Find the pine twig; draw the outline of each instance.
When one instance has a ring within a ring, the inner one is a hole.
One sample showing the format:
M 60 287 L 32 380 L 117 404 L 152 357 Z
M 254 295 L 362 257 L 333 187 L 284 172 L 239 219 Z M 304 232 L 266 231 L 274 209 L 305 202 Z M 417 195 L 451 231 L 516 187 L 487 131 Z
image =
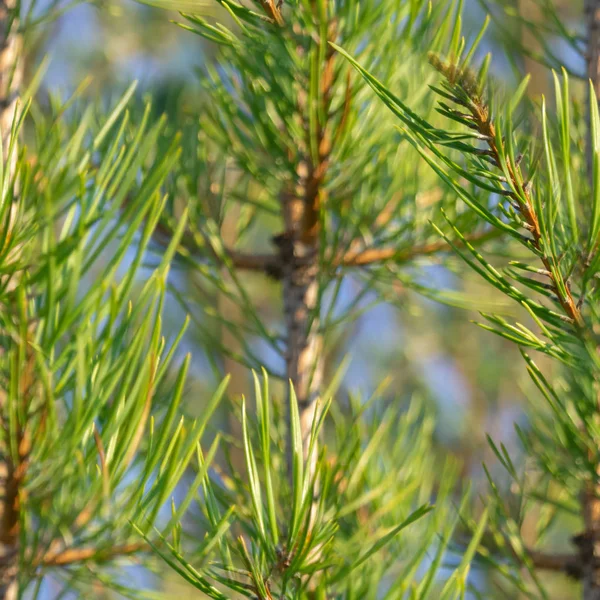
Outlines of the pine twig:
M 48 567 L 67 566 L 91 560 L 100 561 L 107 561 L 122 556 L 128 556 L 149 550 L 149 546 L 145 543 L 140 542 L 128 543 L 130 544 L 116 545 L 110 548 L 101 550 L 93 547 L 81 547 L 67 548 L 60 551 L 49 551 L 39 557 L 33 566 L 40 567 Z
M 542 234 L 531 196 L 531 188 L 523 179 L 518 164 L 514 167 L 507 160 L 506 167 L 512 190 L 505 190 L 505 195 L 511 199 L 514 206 L 523 220 L 523 225 L 532 238 L 532 244 L 550 277 L 552 289 L 561 306 L 578 331 L 583 331 L 585 324 L 567 283 L 558 269 L 552 269 L 552 258 L 546 254 L 542 240 Z M 452 85 L 456 85 L 463 89 L 469 97 L 470 101 L 465 105 L 473 120 L 473 127 L 486 142 L 492 162 L 500 168 L 502 161 L 499 148 L 496 143 L 496 129 L 488 107 L 482 97 L 475 75 L 469 69 L 462 69 L 456 65 L 442 62 L 437 56 L 431 56 L 430 60 L 433 66 L 446 77 Z M 514 189 L 519 190 L 519 195 L 515 194 Z
M 262 6 L 265 12 L 272 21 L 281 27 L 284 23 L 279 6 L 275 4 L 274 0 L 261 0 Z
M 583 573 L 580 556 L 574 553 L 562 553 L 552 554 L 534 550 L 528 549 L 526 553 L 529 559 L 535 568 L 541 570 L 563 573 L 575 579 L 580 579 Z
M 428 244 L 418 245 L 403 249 L 389 248 L 368 248 L 358 251 L 350 250 L 337 258 L 334 262 L 334 266 L 366 266 L 391 260 L 404 261 L 424 256 L 428 256 L 443 252 L 452 250 L 445 240 L 439 240 Z M 496 230 L 490 230 L 465 237 L 469 243 L 480 243 L 497 237 L 501 234 Z

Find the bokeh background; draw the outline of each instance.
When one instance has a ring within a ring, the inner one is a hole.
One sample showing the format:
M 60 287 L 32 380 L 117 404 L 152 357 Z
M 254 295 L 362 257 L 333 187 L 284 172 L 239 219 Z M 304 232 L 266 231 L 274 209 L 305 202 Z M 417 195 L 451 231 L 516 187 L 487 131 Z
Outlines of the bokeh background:
M 370 296 L 361 300 L 366 311 L 327 341 L 327 370 L 330 375 L 347 355 L 351 362 L 339 393 L 340 397 L 352 393 L 368 397 L 386 377 L 392 376 L 381 400 L 404 402 L 418 396 L 436 412 L 436 440 L 440 454 L 452 453 L 463 461 L 462 477 L 476 485 L 486 486 L 481 464 L 485 460 L 494 471 L 496 462 L 486 441 L 486 433 L 510 446 L 517 447 L 513 423 L 527 428 L 526 398 L 531 392 L 524 365 L 514 345 L 477 328 L 471 321 L 477 314 L 471 310 L 440 305 L 399 285 L 393 302 L 374 302 Z M 196 67 L 214 59 L 214 47 L 169 23 L 177 14 L 125 0 L 105 0 L 75 5 L 51 23 L 44 24 L 27 46 L 27 73 L 31 76 L 46 54 L 51 61 L 44 80 L 45 89 L 68 96 L 87 75 L 93 78 L 87 94 L 114 100 L 134 78 L 139 81 L 139 94 L 151 97 L 155 111 L 175 115 L 182 105 L 191 114 L 202 107 Z M 200 329 L 191 324 L 180 351 L 193 353 L 193 366 L 186 393 L 186 410 L 195 415 L 201 412 L 221 373 L 230 372 L 233 378 L 230 390 L 233 395 L 249 392 L 249 370 L 207 345 Z M 548 70 L 505 46 L 498 27 L 491 25 L 482 50 L 493 52 L 493 73 L 510 87 L 516 83 L 515 68 L 532 73 L 529 94 L 552 96 Z M 497 302 L 487 286 L 465 273 L 459 263 L 447 265 L 425 264 L 421 273 L 428 284 L 448 290 L 464 291 L 482 301 Z M 166 568 L 153 577 L 138 573 L 140 587 L 162 590 L 167 596 L 184 600 L 198 595 Z M 247 283 L 259 303 L 260 314 L 281 315 L 279 285 L 249 276 Z M 582 29 L 583 3 L 571 0 L 558 0 L 564 21 Z M 185 317 L 181 306 L 171 297 L 165 312 L 166 335 L 174 335 Z M 556 575 L 549 586 L 552 600 L 575 598 L 576 587 L 564 578 Z M 486 13 L 476 0 L 468 0 L 465 9 L 467 31 L 477 31 Z M 476 571 L 476 579 L 483 598 L 500 598 L 485 571 Z M 178 272 L 177 285 L 191 293 L 201 285 L 195 275 Z M 348 303 L 360 292 L 361 283 L 349 276 L 343 283 L 343 296 Z M 557 42 L 556 53 L 574 70 L 583 71 L 583 65 Z M 564 522 L 554 528 L 557 547 L 564 546 L 572 523 Z M 529 0 L 518 0 L 514 6 L 535 20 L 535 5 Z M 46 581 L 45 598 L 55 598 L 61 590 L 60 582 Z M 96 598 L 119 597 L 114 592 L 99 589 L 94 592 Z M 222 413 L 220 426 L 228 428 L 227 416 Z M 527 30 L 518 34 L 527 37 Z

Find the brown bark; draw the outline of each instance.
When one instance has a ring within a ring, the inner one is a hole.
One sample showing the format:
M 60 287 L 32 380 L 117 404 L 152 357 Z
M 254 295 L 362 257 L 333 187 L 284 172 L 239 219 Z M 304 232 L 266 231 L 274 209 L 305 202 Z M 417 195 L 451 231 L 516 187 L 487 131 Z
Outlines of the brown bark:
M 19 483 L 22 477 L 24 464 L 15 464 L 9 455 L 6 441 L 9 433 L 5 430 L 3 437 L 5 441 L 0 449 L 0 600 L 14 600 L 18 597 L 19 513 Z M 0 134 L 4 161 L 6 159 L 23 67 L 21 57 L 21 38 L 18 32 L 17 0 L 0 0 Z M 14 174 L 17 153 L 13 152 L 10 162 L 5 165 L 5 172 L 11 178 Z M 4 415 L 6 394 L 0 390 L 0 412 Z M 2 426 L 6 428 L 4 420 Z
M 274 240 L 279 249 L 283 287 L 283 300 L 287 337 L 286 374 L 289 381 L 293 384 L 298 402 L 305 457 L 313 421 L 316 415 L 316 401 L 323 376 L 323 343 L 318 312 L 320 235 L 320 210 L 326 199 L 325 181 L 331 149 L 331 133 L 328 123 L 319 121 L 316 126 L 316 138 L 317 156 L 312 156 L 310 150 L 310 130 L 306 92 L 299 89 L 298 104 L 302 116 L 307 139 L 297 171 L 297 186 L 282 193 L 281 200 L 285 226 L 284 233 L 276 236 Z M 328 115 L 330 111 L 334 53 L 330 47 L 321 66 L 320 85 L 320 97 L 324 115 Z M 333 38 L 334 28 L 331 23 L 327 30 L 329 38 Z
M 306 446 L 315 414 L 316 396 L 321 383 L 323 370 L 322 361 L 322 338 L 319 332 L 319 320 L 316 310 L 318 294 L 318 242 L 306 244 L 293 235 L 284 235 L 277 237 L 283 263 L 283 299 L 287 336 L 286 373 L 288 379 L 293 385 L 299 406 L 302 436 L 306 451 Z

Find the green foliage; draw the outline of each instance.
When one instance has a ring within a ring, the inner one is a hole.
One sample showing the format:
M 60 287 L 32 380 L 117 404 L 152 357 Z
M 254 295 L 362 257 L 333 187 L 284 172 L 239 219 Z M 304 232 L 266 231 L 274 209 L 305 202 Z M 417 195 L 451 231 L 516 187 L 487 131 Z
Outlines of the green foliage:
M 467 44 L 461 30 L 462 1 L 294 0 L 280 7 L 268 0 L 249 2 L 156 0 L 148 3 L 183 12 L 178 25 L 219 49 L 198 73 L 203 92 L 195 107 L 178 106 L 171 120 L 136 102 L 132 85 L 110 110 L 78 101 L 85 84 L 66 102 L 52 95 L 44 105 L 32 90 L 25 90 L 0 170 L 0 362 L 3 450 L 17 489 L 20 588 L 38 598 L 44 577 L 60 577 L 67 591 L 84 596 L 97 581 L 129 597 L 141 597 L 114 568 L 117 557 L 133 555 L 155 569 L 154 554 L 204 598 L 462 599 L 479 593 L 470 576 L 472 565 L 490 568 L 511 594 L 548 598 L 524 529 L 527 518 L 535 520 L 535 545 L 543 545 L 560 517 L 582 518 L 597 491 L 600 298 L 600 118 L 594 93 L 588 120 L 573 99 L 573 80 L 566 69 L 553 74 L 555 109 L 527 98 L 528 76 L 507 92 L 489 75 L 489 55 L 474 67 L 489 19 Z M 287 379 L 280 369 L 290 356 L 290 331 L 282 332 L 281 315 L 262 312 L 258 298 L 266 290 L 242 270 L 270 277 L 273 288 L 282 277 L 282 253 L 271 247 L 299 200 L 315 210 L 305 231 L 317 231 L 318 300 L 310 309 L 320 335 L 335 333 L 374 302 L 395 302 L 399 284 L 452 305 L 478 307 L 483 328 L 519 346 L 529 378 L 530 426 L 517 429 L 522 449 L 508 448 L 488 437 L 491 451 L 503 470 L 504 483 L 489 464 L 484 469 L 490 492 L 483 510 L 461 484 L 459 462 L 440 453 L 427 403 L 377 391 L 370 399 L 338 393 L 339 372 L 318 396 L 318 409 L 308 437 L 292 384 L 284 407 L 268 383 Z M 177 349 L 188 321 L 169 342 L 161 333 L 167 292 L 171 292 L 198 329 L 219 384 L 197 420 L 187 418 L 183 401 L 191 356 L 177 364 Z M 427 257 L 445 255 L 450 247 L 474 273 L 517 309 L 514 313 L 423 284 L 419 267 Z M 508 10 L 508 15 L 533 32 L 543 51 L 524 53 L 558 70 L 559 62 L 547 40 L 558 35 L 579 52 L 582 40 L 565 27 L 549 1 L 534 0 L 547 11 L 547 28 L 541 32 Z M 228 397 L 223 356 L 253 369 L 253 402 Z M 224 397 L 240 426 L 238 435 L 218 430 L 208 446 L 202 438 Z M 359 293 L 345 304 L 341 284 L 351 277 L 359 281 Z M 188 276 L 184 284 L 168 279 L 173 267 Z M 36 23 L 34 2 L 23 28 Z
M 180 153 L 175 139 L 163 154 L 153 152 L 158 137 L 164 134 L 164 121 L 133 128 L 126 108 L 133 86 L 109 114 L 97 117 L 90 106 L 77 121 L 63 118 L 73 100 L 51 99 L 54 113 L 46 117 L 35 103 L 16 120 L 6 161 L 15 151 L 18 131 L 24 122 L 32 146 L 20 148 L 12 181 L 5 167 L 1 174 L 2 206 L 1 372 L 7 435 L 3 438 L 15 468 L 26 474 L 19 494 L 21 555 L 18 561 L 22 590 L 61 564 L 68 554 L 89 553 L 89 559 L 106 560 L 135 539 L 127 522 L 138 512 L 143 482 L 154 476 L 153 487 L 140 509 L 156 513 L 183 473 L 191 454 L 182 442 L 185 426 L 177 414 L 189 358 L 178 369 L 178 383 L 173 389 L 164 388 L 178 339 L 167 342 L 161 335 L 161 316 L 170 261 L 185 223 L 183 218 L 170 248 L 142 288 L 134 291 L 135 281 L 152 232 L 165 202 L 160 185 Z M 92 574 L 83 565 L 58 573 L 75 589 Z M 202 434 L 203 424 L 191 425 L 185 436 L 188 444 Z M 150 423 L 152 432 L 148 440 L 146 431 Z
M 173 290 L 203 337 L 218 371 L 217 356 L 225 355 L 255 370 L 264 366 L 251 345 L 260 339 L 274 359 L 265 365 L 271 375 L 282 375 L 277 365 L 286 355 L 277 316 L 262 315 L 258 306 L 264 289 L 244 275 L 244 271 L 261 271 L 258 260 L 250 264 L 242 259 L 252 252 L 274 279 L 281 277 L 273 237 L 286 227 L 285 207 L 306 196 L 308 179 L 318 188 L 319 290 L 315 313 L 321 314 L 320 333 L 333 334 L 368 308 L 364 301 L 377 286 L 376 302 L 396 296 L 390 290 L 400 276 L 405 286 L 419 289 L 418 260 L 435 252 L 436 234 L 427 221 L 441 205 L 469 231 L 475 230 L 478 222 L 416 162 L 416 154 L 407 140 L 392 127 L 394 120 L 377 109 L 364 82 L 355 76 L 327 43 L 330 39 L 352 50 L 362 62 L 380 71 L 385 82 L 434 117 L 428 85 L 434 78 L 422 59 L 429 50 L 444 52 L 456 44 L 453 20 L 462 7 L 457 2 L 317 2 L 301 1 L 284 4 L 281 24 L 266 16 L 259 1 L 247 6 L 228 1 L 194 5 L 168 0 L 157 5 L 183 11 L 181 27 L 219 45 L 215 61 L 204 64 L 198 74 L 203 91 L 199 116 L 183 114 L 183 153 L 169 179 L 169 200 L 161 222 L 165 232 L 172 230 L 184 206 L 189 212 L 189 229 L 178 249 L 177 264 L 188 276 L 187 288 Z M 360 295 L 349 305 L 343 300 L 342 283 L 347 276 L 359 281 Z M 383 260 L 359 261 L 363 251 L 382 253 Z M 220 299 L 237 308 L 224 311 L 214 310 Z M 223 330 L 238 349 L 223 340 Z M 401 62 L 385 59 L 402 55 Z
M 518 431 L 527 461 L 525 471 L 514 466 L 510 451 L 490 443 L 511 482 L 513 498 L 508 501 L 488 473 L 495 502 L 494 515 L 490 529 L 493 550 L 487 560 L 530 597 L 548 597 L 523 538 L 523 524 L 532 512 L 543 510 L 535 543 L 542 543 L 560 515 L 585 515 L 596 492 L 598 446 L 597 405 L 600 361 L 597 352 L 599 255 L 598 250 L 598 109 L 593 87 L 589 121 L 582 126 L 580 112 L 573 114 L 569 76 L 564 68 L 561 75 L 553 73 L 556 111 L 550 111 L 544 98 L 538 108 L 522 100 L 527 78 L 508 101 L 501 102 L 497 91 L 491 89 L 485 63 L 477 73 L 459 51 L 447 59 L 432 54 L 430 61 L 442 80 L 431 88 L 438 97 L 439 112 L 461 128 L 441 129 L 412 110 L 346 52 L 339 48 L 391 111 L 400 119 L 402 131 L 432 168 L 483 221 L 513 238 L 519 258 L 500 265 L 472 246 L 450 216 L 443 214 L 452 231 L 451 235 L 438 230 L 473 271 L 525 310 L 518 321 L 496 314 L 480 313 L 485 321 L 478 325 L 520 346 L 528 373 L 543 402 L 531 392 L 531 429 Z M 560 378 L 549 377 L 533 358 L 533 350 L 560 364 Z M 504 560 L 519 568 L 525 565 L 534 582 L 535 592 L 528 590 L 518 570 L 507 572 Z M 587 129 L 591 132 L 591 173 L 586 172 L 585 150 Z M 476 188 L 474 192 L 464 187 L 465 179 Z
M 312 428 L 309 456 L 303 457 L 297 404 L 293 393 L 290 407 L 293 421 L 293 469 L 289 478 L 285 467 L 285 429 L 270 396 L 267 375 L 263 372 L 262 385 L 255 374 L 256 417 L 249 414 L 244 400 L 241 407 L 242 447 L 246 468 L 244 478 L 229 459 L 229 472 L 216 467 L 213 474 L 205 467 L 209 461 L 199 450 L 197 457 L 197 476 L 180 508 L 173 505 L 174 515 L 153 547 L 179 575 L 211 598 L 227 598 L 227 589 L 249 598 L 304 598 L 309 597 L 372 598 L 430 598 L 459 517 L 449 505 L 455 496 L 457 469 L 449 459 L 439 480 L 435 472 L 432 444 L 432 422 L 415 403 L 405 412 L 393 406 L 377 410 L 377 395 L 365 402 L 353 397 L 349 406 L 341 408 L 329 399 Z M 478 542 L 474 540 L 454 576 L 446 583 L 440 597 L 457 598 L 464 594 L 468 567 Z M 191 499 L 199 504 L 204 538 L 186 535 L 180 515 Z M 328 429 L 333 446 L 318 448 L 316 442 L 323 429 Z M 433 548 L 436 554 L 424 578 L 419 573 Z M 228 457 L 236 450 L 233 439 L 226 450 Z M 428 504 L 434 495 L 439 507 Z
M 82 107 L 77 98 L 86 84 L 66 101 L 51 95 L 45 108 L 34 102 L 18 115 L 4 165 L 16 152 L 20 127 L 27 146 L 20 145 L 12 178 L 2 170 L 2 265 L 0 370 L 6 391 L 7 445 L 12 463 L 26 474 L 20 484 L 20 587 L 38 596 L 45 576 L 61 579 L 65 591 L 85 595 L 96 581 L 130 597 L 139 597 L 113 569 L 100 567 L 133 553 L 151 567 L 152 548 L 182 577 L 210 597 L 227 598 L 229 593 L 265 597 L 274 589 L 282 597 L 297 598 L 326 593 L 345 597 L 426 598 L 436 586 L 458 517 L 450 506 L 456 496 L 456 467 L 450 459 L 439 478 L 433 457 L 432 422 L 415 403 L 406 413 L 396 403 L 386 408 L 354 398 L 344 411 L 327 401 L 310 435 L 311 455 L 303 457 L 298 407 L 291 391 L 293 469 L 289 480 L 285 465 L 287 438 L 281 411 L 271 399 L 265 371 L 262 387 L 256 379 L 256 416 L 242 404 L 241 416 L 246 475 L 232 466 L 226 473 L 212 465 L 222 436 L 204 453 L 199 442 L 227 386 L 225 379 L 198 420 L 183 419 L 181 403 L 190 357 L 177 367 L 173 358 L 186 326 L 169 343 L 161 336 L 162 318 L 170 264 L 176 254 L 182 259 L 192 226 L 186 217 L 198 208 L 192 203 L 176 217 L 168 209 L 184 176 L 177 166 L 202 157 L 181 155 L 188 138 L 174 133 L 164 117 L 153 122 L 151 107 L 132 108 L 133 85 L 106 115 L 101 106 Z M 137 283 L 152 243 L 159 239 L 167 220 L 170 235 L 144 284 Z M 465 590 L 470 552 L 443 590 L 443 597 L 461 597 Z M 199 545 L 185 529 L 190 507 L 199 504 L 204 537 Z M 165 522 L 162 510 L 192 468 L 193 480 Z M 205 218 L 196 225 L 213 251 L 219 248 L 219 234 L 209 235 L 219 220 Z M 317 437 L 327 428 L 332 448 L 316 446 Z M 230 457 L 237 444 L 228 442 L 224 455 Z M 218 274 L 205 271 L 207 279 L 219 284 Z M 430 567 L 425 566 L 433 548 L 436 556 Z M 434 497 L 441 505 L 434 511 L 430 503 Z

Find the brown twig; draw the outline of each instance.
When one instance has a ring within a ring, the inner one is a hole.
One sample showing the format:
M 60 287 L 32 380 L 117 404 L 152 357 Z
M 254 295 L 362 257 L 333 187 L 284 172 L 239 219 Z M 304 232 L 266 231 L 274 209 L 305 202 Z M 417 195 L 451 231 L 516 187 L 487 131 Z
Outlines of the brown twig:
M 309 100 L 305 89 L 298 89 L 298 109 L 303 125 L 305 139 L 297 169 L 297 184 L 294 189 L 286 190 L 280 198 L 286 229 L 282 234 L 276 237 L 282 269 L 283 299 L 287 336 L 286 375 L 293 385 L 298 402 L 304 451 L 307 456 L 310 433 L 316 414 L 316 401 L 324 370 L 322 350 L 323 344 L 317 311 L 319 258 L 320 246 L 321 208 L 326 204 L 327 196 L 325 185 L 333 144 L 332 124 L 329 117 L 334 86 L 336 82 L 334 49 L 329 44 L 320 67 L 319 81 L 320 99 L 323 117 L 311 124 Z M 329 20 L 326 29 L 327 39 L 334 40 L 336 36 L 336 20 Z M 315 19 L 319 19 L 316 3 L 312 2 Z M 316 152 L 310 151 L 314 141 Z M 291 466 L 291 456 L 288 451 L 288 462 Z
M 427 256 L 452 250 L 445 240 L 438 241 L 421 245 L 417 245 L 402 249 L 390 248 L 367 248 L 360 251 L 355 251 L 351 250 L 339 257 L 334 262 L 334 266 L 365 266 L 390 260 L 401 261 L 405 261 L 423 256 Z M 480 243 L 499 236 L 498 230 L 490 230 L 465 237 L 469 243 Z
M 563 573 L 573 578 L 578 579 L 582 578 L 582 569 L 580 556 L 574 553 L 554 554 L 545 553 L 543 552 L 529 549 L 525 551 L 533 566 L 537 569 Z
M 281 27 L 284 23 L 279 6 L 275 4 L 274 0 L 261 0 L 262 6 L 265 12 L 272 21 Z
M 421 257 L 429 256 L 439 253 L 450 251 L 450 247 L 444 239 L 426 244 L 417 245 L 402 249 L 386 247 L 379 248 L 375 247 L 358 249 L 351 249 L 334 257 L 330 254 L 326 256 L 325 260 L 330 262 L 333 268 L 367 266 L 392 260 L 401 262 Z M 277 279 L 281 279 L 282 269 L 281 254 L 260 254 L 246 253 L 233 249 L 225 248 L 224 253 L 236 269 L 264 273 Z M 500 236 L 497 230 L 490 230 L 465 237 L 469 243 L 478 244 Z M 199 255 L 204 247 L 200 248 L 191 241 L 191 236 L 184 236 L 182 243 L 187 252 L 193 255 Z M 162 245 L 169 243 L 166 235 L 163 239 L 155 238 Z M 162 235 L 171 230 L 164 228 L 157 231 Z M 211 251 L 211 255 L 216 259 L 217 255 Z
M 244 253 L 231 249 L 225 249 L 226 254 L 236 268 L 250 271 L 261 272 L 271 275 L 278 278 L 281 271 L 281 267 L 278 255 L 272 254 L 252 254 Z
M 99 561 L 106 561 L 111 560 L 120 556 L 126 556 L 143 552 L 149 550 L 149 546 L 141 541 L 127 544 L 114 546 L 110 548 L 101 550 L 93 547 L 69 548 L 58 551 L 49 551 L 35 561 L 34 566 L 39 567 L 47 567 L 66 566 L 91 560 Z
M 280 273 L 280 260 L 278 255 L 274 254 L 258 254 L 246 253 L 230 248 L 225 248 L 224 252 L 227 257 L 235 268 L 249 271 L 265 273 L 279 279 Z M 204 251 L 208 252 L 213 260 L 219 260 L 217 253 L 208 245 L 204 245 L 200 246 L 191 231 L 186 231 L 182 237 L 181 242 L 182 248 L 188 253 L 193 256 L 199 256 Z M 159 245 L 166 247 L 169 243 L 173 234 L 173 230 L 163 221 L 159 221 L 156 226 L 153 232 L 153 241 Z M 122 205 L 122 209 L 127 206 L 129 200 L 127 197 Z

